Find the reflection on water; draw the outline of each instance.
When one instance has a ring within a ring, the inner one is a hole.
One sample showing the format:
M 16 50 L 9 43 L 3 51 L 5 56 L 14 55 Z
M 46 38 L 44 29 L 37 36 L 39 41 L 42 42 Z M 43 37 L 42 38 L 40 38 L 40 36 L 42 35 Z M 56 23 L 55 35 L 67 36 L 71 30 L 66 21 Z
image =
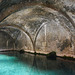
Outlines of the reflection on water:
M 0 54 L 0 75 L 75 75 L 75 62 L 64 61 L 60 59 L 57 58 L 57 60 L 47 60 L 45 56 L 43 56 L 39 55 L 41 56 L 37 55 L 35 57 L 35 55 L 24 53 L 26 54 L 11 53 L 7 53 L 3 54 Z

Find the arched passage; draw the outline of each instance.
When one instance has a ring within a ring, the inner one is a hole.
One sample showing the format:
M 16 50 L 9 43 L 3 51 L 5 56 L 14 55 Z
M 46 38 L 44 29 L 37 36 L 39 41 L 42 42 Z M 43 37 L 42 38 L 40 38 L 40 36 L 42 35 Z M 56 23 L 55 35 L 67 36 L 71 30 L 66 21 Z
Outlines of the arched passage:
M 35 52 L 36 40 L 38 35 L 40 30 L 41 30 L 43 26 L 40 26 L 40 27 L 37 31 L 35 35 L 34 40 L 32 40 L 33 44 L 33 49 Z M 66 15 L 67 13 L 62 11 L 63 10 L 56 10 L 58 9 L 55 10 L 53 6 L 52 10 L 53 9 L 56 11 L 60 12 L 63 16 L 67 18 L 71 23 L 71 25 L 72 23 L 74 27 L 74 25 L 72 21 L 71 21 L 70 17 L 67 17 L 70 15 Z M 5 18 L 3 18 L 3 20 L 10 15 L 13 13 L 10 13 L 10 14 L 5 17 L 4 15 Z M 16 9 L 13 11 L 11 12 L 14 12 Z M 29 33 L 26 34 L 29 35 Z M 47 7 L 50 8 L 52 7 Z M 16 4 L 16 6 L 17 6 L 17 5 Z M 17 9 L 18 9 L 18 8 L 17 7 Z M 11 8 L 11 10 L 12 10 L 12 9 Z M 2 21 L 2 20 L 1 19 L 1 21 Z M 31 36 L 30 37 L 31 39 Z M 65 14 L 65 13 L 66 13 L 66 14 Z
M 0 27 L 6 27 L 9 26 L 7 27 L 11 26 L 9 27 L 14 27 L 19 29 L 25 33 L 30 39 L 33 47 L 34 52 L 36 52 L 36 48 L 35 50 L 36 46 L 36 42 L 38 35 L 40 31 L 47 23 L 48 22 L 44 22 L 38 29 L 34 37 L 34 40 L 32 40 L 32 38 L 30 34 L 24 29 L 19 26 L 15 25 L 13 25 L 5 24 L 7 25 L 3 24 L 5 25 L 0 25 Z
M 24 29 L 19 26 L 15 25 L 6 24 L 2 24 L 1 26 L 0 24 L 0 28 L 3 27 L 14 27 L 22 31 L 30 38 L 33 48 L 34 52 L 36 52 L 34 49 L 33 41 L 30 34 Z

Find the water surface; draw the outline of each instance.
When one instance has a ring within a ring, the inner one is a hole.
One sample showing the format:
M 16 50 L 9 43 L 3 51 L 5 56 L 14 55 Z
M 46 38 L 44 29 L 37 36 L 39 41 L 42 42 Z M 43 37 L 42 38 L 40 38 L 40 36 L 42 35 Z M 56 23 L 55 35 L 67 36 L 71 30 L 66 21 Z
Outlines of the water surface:
M 26 54 L 12 53 L 4 53 L 6 54 L 2 53 L 4 54 L 0 54 L 0 75 L 75 75 L 75 62 L 65 61 L 58 58 L 56 59 L 58 60 L 48 60 L 45 56 L 37 55 L 36 56 L 31 54 L 25 53 Z

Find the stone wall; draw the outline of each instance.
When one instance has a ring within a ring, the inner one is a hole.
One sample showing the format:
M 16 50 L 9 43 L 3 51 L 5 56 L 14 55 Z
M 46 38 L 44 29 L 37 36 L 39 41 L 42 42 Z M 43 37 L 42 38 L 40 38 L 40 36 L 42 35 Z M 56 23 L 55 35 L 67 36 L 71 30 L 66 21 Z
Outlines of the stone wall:
M 9 34 L 3 31 L 0 31 L 0 50 L 3 49 L 13 49 L 14 47 L 14 39 L 9 35 L 7 35 Z
M 7 8 L 4 7 L 6 6 L 0 7 L 1 12 L 0 13 L 1 19 L 0 17 L 1 24 L 0 22 L 1 28 L 4 24 L 5 26 L 10 25 L 12 26 L 11 29 L 9 30 L 10 36 L 11 34 L 12 38 L 14 38 L 16 42 L 15 48 L 18 49 L 32 50 L 37 51 L 43 51 L 48 52 L 55 51 L 59 54 L 72 54 L 72 56 L 75 52 L 75 20 L 74 16 L 75 18 L 74 0 L 68 0 L 68 3 L 67 0 L 38 0 L 40 1 L 36 0 L 35 1 L 29 0 L 29 1 L 27 0 L 27 2 L 23 0 L 18 0 L 18 3 L 17 0 L 12 0 L 7 2 L 7 0 L 5 1 L 6 0 L 2 1 L 1 1 L 0 5 L 3 5 L 3 3 L 7 3 Z M 10 33 L 12 29 L 12 27 L 16 29 L 14 31 L 13 29 L 12 36 L 11 33 Z M 17 35 L 17 28 L 19 32 L 18 33 Z M 14 24 L 16 26 L 14 27 L 13 27 Z M 4 32 L 8 32 L 7 30 Z M 9 4 L 11 5 L 8 5 Z

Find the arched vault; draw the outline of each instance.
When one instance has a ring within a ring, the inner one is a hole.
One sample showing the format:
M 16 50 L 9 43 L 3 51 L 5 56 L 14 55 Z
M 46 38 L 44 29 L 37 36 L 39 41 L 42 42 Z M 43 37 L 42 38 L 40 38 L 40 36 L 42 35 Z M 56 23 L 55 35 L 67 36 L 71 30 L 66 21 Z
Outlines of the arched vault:
M 18 3 L 14 3 L 13 5 L 13 3 L 9 6 L 10 5 L 5 5 L 9 7 L 6 8 L 4 6 L 3 9 L 5 8 L 6 9 L 4 10 L 1 9 L 0 16 L 0 28 L 3 27 L 13 27 L 18 29 L 22 31 L 30 38 L 33 48 L 34 52 L 36 52 L 36 48 L 35 50 L 36 45 L 36 41 L 38 36 L 40 32 L 44 26 L 44 25 L 48 23 L 48 25 L 50 25 L 50 23 L 52 24 L 51 27 L 54 29 L 52 26 L 53 24 L 51 23 L 51 21 L 55 23 L 54 24 L 58 25 L 59 26 L 55 26 L 59 29 L 58 27 L 65 29 L 65 32 L 64 33 L 68 31 L 70 33 L 67 33 L 71 35 L 68 35 L 74 38 L 75 36 L 74 34 L 75 30 L 74 32 L 75 28 L 75 24 L 74 21 L 68 14 L 66 10 L 68 9 L 64 8 L 65 5 L 59 6 L 57 6 L 62 3 L 61 1 L 58 5 L 57 2 L 58 3 L 56 0 L 54 0 L 54 3 L 53 4 L 49 4 L 52 2 L 47 2 L 49 1 L 45 2 L 44 1 L 37 3 L 39 2 L 35 2 L 34 4 L 34 0 L 32 3 L 32 0 L 29 1 L 31 2 L 23 2 L 23 1 Z M 57 32 L 61 33 L 59 32 L 61 31 L 63 34 L 63 30 L 62 32 L 61 30 Z M 26 26 L 28 29 L 25 29 Z M 55 36 L 57 34 L 56 32 Z M 49 24 L 48 21 L 50 22 Z M 30 13 L 29 11 L 30 9 Z M 21 23 L 20 21 L 21 19 Z M 66 35 L 65 37 L 67 37 Z M 63 23 L 60 23 L 61 22 Z

